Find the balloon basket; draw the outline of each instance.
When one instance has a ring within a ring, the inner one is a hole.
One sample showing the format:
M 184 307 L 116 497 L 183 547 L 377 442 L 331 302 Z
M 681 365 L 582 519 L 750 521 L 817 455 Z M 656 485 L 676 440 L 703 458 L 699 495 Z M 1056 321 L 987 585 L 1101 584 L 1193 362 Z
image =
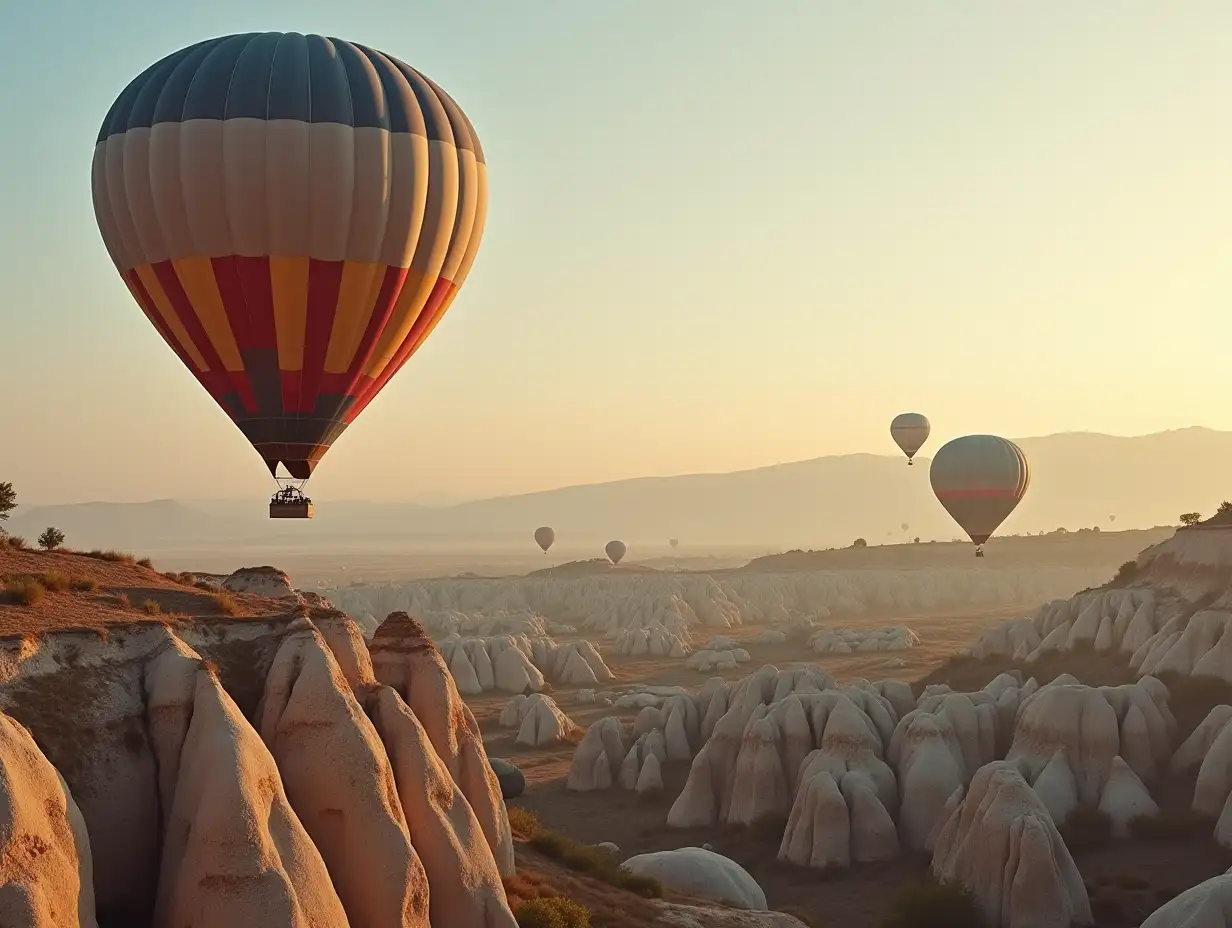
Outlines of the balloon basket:
M 313 502 L 296 487 L 290 486 L 281 489 L 271 497 L 269 508 L 269 518 L 274 519 L 311 519 L 315 516 Z

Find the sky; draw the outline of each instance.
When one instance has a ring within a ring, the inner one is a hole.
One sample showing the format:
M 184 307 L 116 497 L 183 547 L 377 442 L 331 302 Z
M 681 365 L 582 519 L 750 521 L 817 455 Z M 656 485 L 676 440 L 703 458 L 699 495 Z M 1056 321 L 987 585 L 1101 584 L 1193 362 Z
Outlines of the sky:
M 319 32 L 374 46 L 409 62 L 447 89 L 472 119 L 487 155 L 491 190 L 487 227 L 473 272 L 435 334 L 326 456 L 310 486 L 315 497 L 425 499 L 478 497 L 643 475 L 724 471 L 858 450 L 892 453 L 887 424 L 901 410 L 927 413 L 939 442 L 970 431 L 1022 436 L 1080 429 L 1130 435 L 1192 425 L 1232 430 L 1232 369 L 1213 348 L 1228 338 L 1232 286 L 1232 4 L 1219 0 L 1172 4 L 1134 0 L 950 0 L 946 3 L 702 0 L 483 0 L 404 3 L 304 0 L 220 0 L 192 5 L 153 0 L 41 0 L 8 6 L 0 39 L 0 278 L 0 473 L 29 502 L 258 497 L 272 488 L 260 459 L 152 329 L 114 271 L 96 228 L 90 194 L 90 159 L 97 129 L 115 96 L 148 64 L 203 37 L 254 30 Z

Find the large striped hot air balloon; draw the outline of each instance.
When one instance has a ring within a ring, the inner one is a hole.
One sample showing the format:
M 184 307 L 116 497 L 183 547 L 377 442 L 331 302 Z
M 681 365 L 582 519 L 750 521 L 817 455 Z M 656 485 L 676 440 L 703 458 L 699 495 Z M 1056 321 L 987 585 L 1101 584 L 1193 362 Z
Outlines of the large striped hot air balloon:
M 1030 475 L 1028 463 L 1021 449 L 1009 440 L 994 435 L 970 435 L 954 439 L 942 446 L 932 460 L 930 475 L 933 490 L 941 504 L 977 545 L 976 556 L 983 557 L 982 546 L 1016 507 L 1029 487 Z
M 894 441 L 907 456 L 909 465 L 913 465 L 913 458 L 928 438 L 930 433 L 930 423 L 926 417 L 918 413 L 903 413 L 898 415 L 892 420 L 890 428 L 891 435 Z
M 605 547 L 605 552 L 613 565 L 618 565 L 626 552 L 626 546 L 622 541 L 616 540 L 612 540 L 607 543 Z
M 105 245 L 136 301 L 166 342 L 250 441 L 275 477 L 280 463 L 293 478 L 306 481 L 330 446 L 422 344 L 445 313 L 472 266 L 484 228 L 487 199 L 486 167 L 478 138 L 465 114 L 441 88 L 405 63 L 370 48 L 326 37 L 293 33 L 252 33 L 211 39 L 175 52 L 147 69 L 123 90 L 104 120 L 94 151 L 92 184 L 95 212 Z
M 534 538 L 536 542 L 546 554 L 554 542 L 555 534 L 553 528 L 544 526 L 537 529 L 534 533 Z

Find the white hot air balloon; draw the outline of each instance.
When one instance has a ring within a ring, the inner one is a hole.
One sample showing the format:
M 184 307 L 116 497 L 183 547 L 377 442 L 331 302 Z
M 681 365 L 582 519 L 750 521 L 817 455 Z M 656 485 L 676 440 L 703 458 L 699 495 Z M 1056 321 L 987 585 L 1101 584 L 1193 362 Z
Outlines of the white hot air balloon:
M 970 435 L 954 439 L 942 446 L 931 461 L 930 478 L 935 495 L 947 511 L 977 545 L 976 556 L 983 557 L 983 545 L 1020 502 L 1029 487 L 1030 471 L 1025 455 L 1017 445 L 1006 439 L 991 435 Z
M 909 465 L 913 465 L 913 457 L 927 440 L 930 434 L 930 423 L 926 417 L 918 413 L 903 413 L 898 415 L 892 420 L 890 428 L 891 435 L 894 441 L 907 456 Z
M 626 545 L 621 541 L 617 540 L 613 540 L 608 542 L 605 548 L 605 553 L 613 565 L 618 565 L 626 552 Z

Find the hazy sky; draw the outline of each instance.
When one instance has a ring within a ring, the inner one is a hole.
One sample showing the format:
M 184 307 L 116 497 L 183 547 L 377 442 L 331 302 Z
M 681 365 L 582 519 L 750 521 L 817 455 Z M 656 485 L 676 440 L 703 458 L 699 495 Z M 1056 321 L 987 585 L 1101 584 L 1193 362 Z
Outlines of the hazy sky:
M 938 439 L 976 430 L 1020 436 L 1083 428 L 1127 435 L 1192 424 L 1232 429 L 1232 367 L 1223 362 L 1232 306 L 1232 8 L 1228 1 L 1044 0 L 907 3 L 896 0 L 550 0 L 389 3 L 360 0 L 36 1 L 7 5 L 0 37 L 0 277 L 0 470 L 30 501 L 262 495 L 270 482 L 258 456 L 153 331 L 111 266 L 92 216 L 89 169 L 95 135 L 110 103 L 131 78 L 164 54 L 208 36 L 261 29 L 326 33 L 372 45 L 416 65 L 457 98 L 476 126 L 490 163 L 491 212 L 475 268 L 442 326 L 327 456 L 311 486 L 318 497 L 483 495 L 637 475 L 726 470 L 853 450 L 893 450 L 885 430 L 893 413 L 914 408 L 931 416 Z

